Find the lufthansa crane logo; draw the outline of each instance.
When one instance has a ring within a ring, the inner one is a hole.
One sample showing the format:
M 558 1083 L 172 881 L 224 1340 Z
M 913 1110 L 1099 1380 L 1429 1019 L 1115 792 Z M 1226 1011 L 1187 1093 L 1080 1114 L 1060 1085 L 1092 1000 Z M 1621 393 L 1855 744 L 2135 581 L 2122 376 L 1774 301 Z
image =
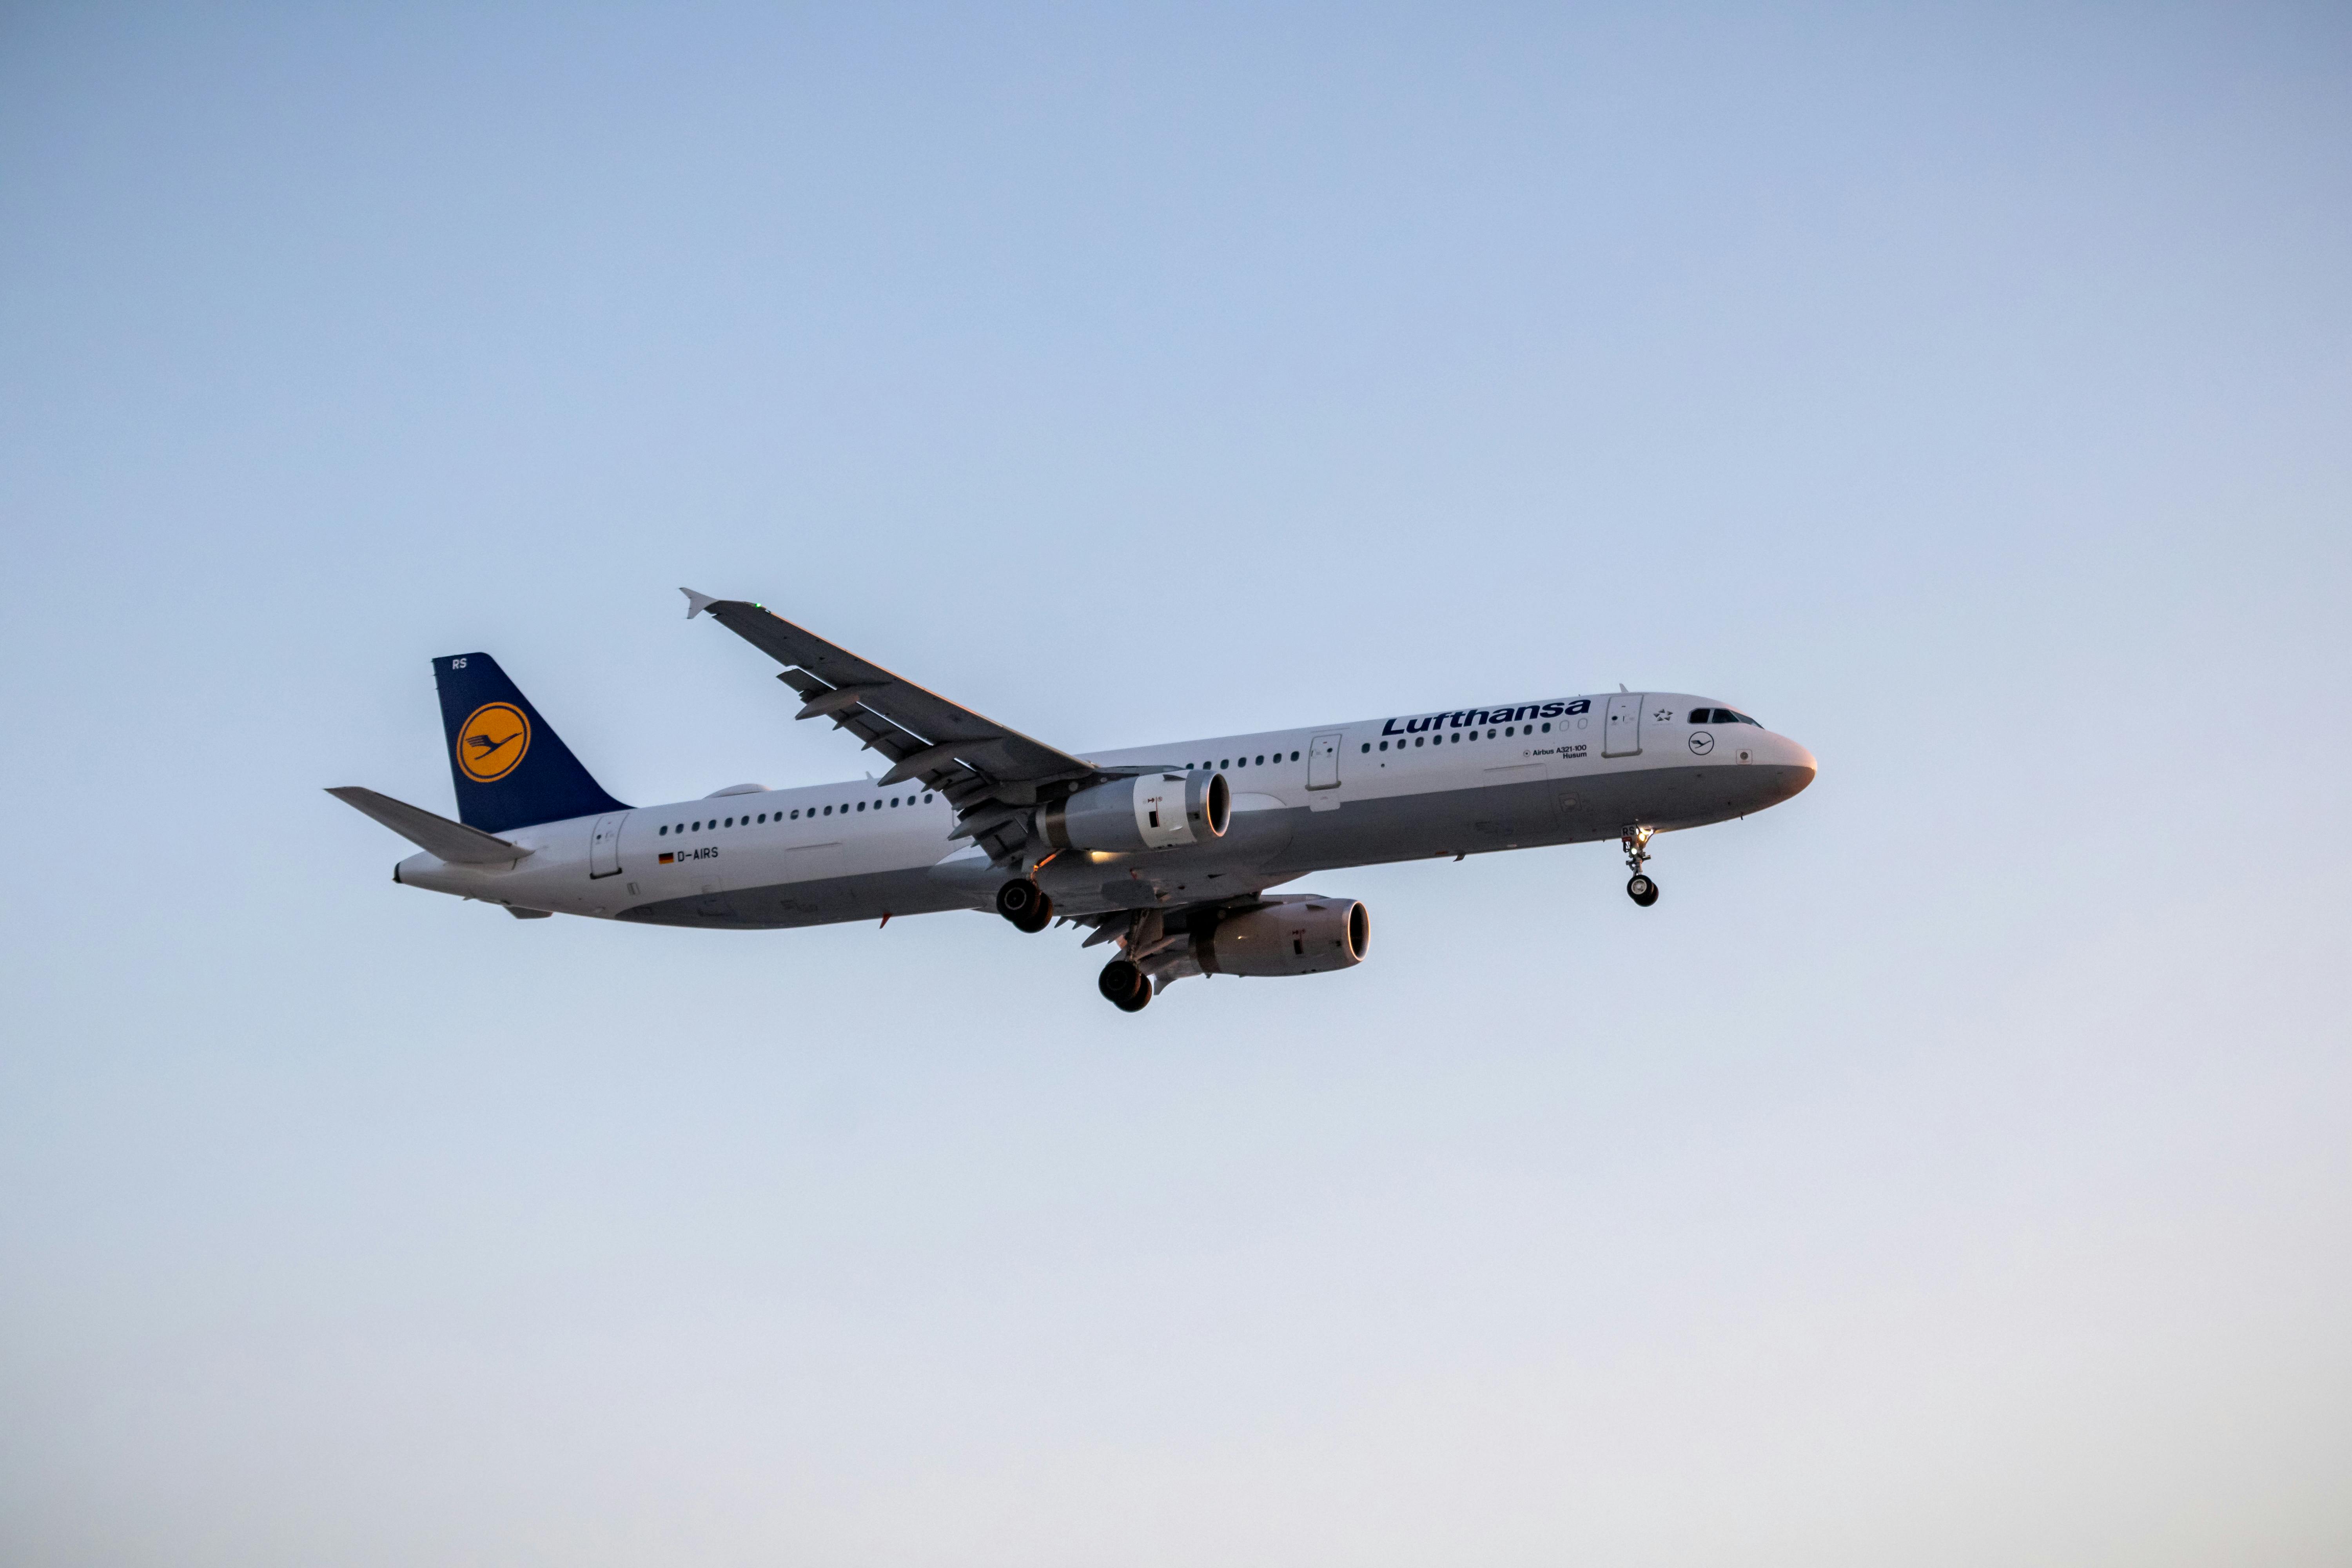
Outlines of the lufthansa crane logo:
M 520 709 L 509 702 L 492 702 L 477 709 L 460 728 L 456 752 L 458 766 L 467 778 L 485 784 L 503 778 L 521 762 L 530 744 L 530 724 Z

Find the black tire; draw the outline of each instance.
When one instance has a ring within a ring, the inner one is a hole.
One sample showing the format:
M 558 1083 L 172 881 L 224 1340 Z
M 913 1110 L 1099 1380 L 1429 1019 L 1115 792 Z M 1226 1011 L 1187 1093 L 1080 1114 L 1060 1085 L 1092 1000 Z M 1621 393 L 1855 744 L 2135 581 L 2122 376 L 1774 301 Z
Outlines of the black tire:
M 995 907 L 1000 915 L 1017 924 L 1033 914 L 1034 904 L 1045 897 L 1035 882 L 1024 879 L 1015 879 L 1001 886 L 995 897 Z
M 1645 908 L 1654 905 L 1659 896 L 1659 886 L 1645 874 L 1637 873 L 1630 879 L 1626 886 L 1627 893 L 1638 906 Z
M 1054 907 L 1049 897 L 1041 891 L 1036 893 L 1033 909 L 1026 916 L 1015 919 L 1013 922 L 1020 931 L 1034 934 L 1044 931 L 1052 923 Z
M 1125 1011 L 1137 1011 L 1149 1003 L 1151 985 L 1136 964 L 1123 958 L 1111 960 L 1099 973 L 1098 989 L 1103 996 Z

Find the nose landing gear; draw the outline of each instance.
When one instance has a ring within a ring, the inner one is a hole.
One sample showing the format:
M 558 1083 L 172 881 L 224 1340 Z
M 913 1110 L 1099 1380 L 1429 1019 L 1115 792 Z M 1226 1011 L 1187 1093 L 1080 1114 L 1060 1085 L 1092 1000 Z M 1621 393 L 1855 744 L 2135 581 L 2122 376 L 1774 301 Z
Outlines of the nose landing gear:
M 1018 930 L 1029 933 L 1043 931 L 1053 919 L 1052 900 L 1034 882 L 1024 879 L 1016 879 L 1003 885 L 995 895 L 996 910 Z
M 1633 874 L 1626 885 L 1626 892 L 1638 906 L 1645 908 L 1654 905 L 1659 896 L 1658 884 L 1643 870 L 1648 856 L 1647 846 L 1656 831 L 1653 826 L 1642 826 L 1627 830 L 1621 841 L 1624 847 L 1626 862 Z

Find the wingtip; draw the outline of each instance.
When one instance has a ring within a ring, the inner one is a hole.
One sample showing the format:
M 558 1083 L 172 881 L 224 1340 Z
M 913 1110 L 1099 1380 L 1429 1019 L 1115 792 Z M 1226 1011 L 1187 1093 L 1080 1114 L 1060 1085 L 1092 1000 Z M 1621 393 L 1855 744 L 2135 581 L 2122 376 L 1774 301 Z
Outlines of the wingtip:
M 694 618 L 717 601 L 714 596 L 704 595 L 691 589 L 681 586 L 679 591 L 686 596 L 688 604 L 687 619 Z

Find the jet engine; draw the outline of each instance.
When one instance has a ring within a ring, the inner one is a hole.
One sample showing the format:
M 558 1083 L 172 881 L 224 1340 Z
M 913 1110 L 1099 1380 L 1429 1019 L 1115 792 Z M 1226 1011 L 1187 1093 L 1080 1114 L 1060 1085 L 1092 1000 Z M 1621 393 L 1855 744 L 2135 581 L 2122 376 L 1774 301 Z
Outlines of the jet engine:
M 1369 943 L 1369 913 L 1361 901 L 1309 895 L 1273 898 L 1258 908 L 1225 915 L 1212 928 L 1193 932 L 1190 955 L 1203 973 L 1268 977 L 1308 974 L 1354 966 L 1363 961 Z
M 1039 835 L 1053 847 L 1120 852 L 1174 848 L 1202 845 L 1223 837 L 1230 820 L 1232 795 L 1223 773 L 1208 770 L 1155 772 L 1091 786 L 1040 808 L 1035 818 Z

